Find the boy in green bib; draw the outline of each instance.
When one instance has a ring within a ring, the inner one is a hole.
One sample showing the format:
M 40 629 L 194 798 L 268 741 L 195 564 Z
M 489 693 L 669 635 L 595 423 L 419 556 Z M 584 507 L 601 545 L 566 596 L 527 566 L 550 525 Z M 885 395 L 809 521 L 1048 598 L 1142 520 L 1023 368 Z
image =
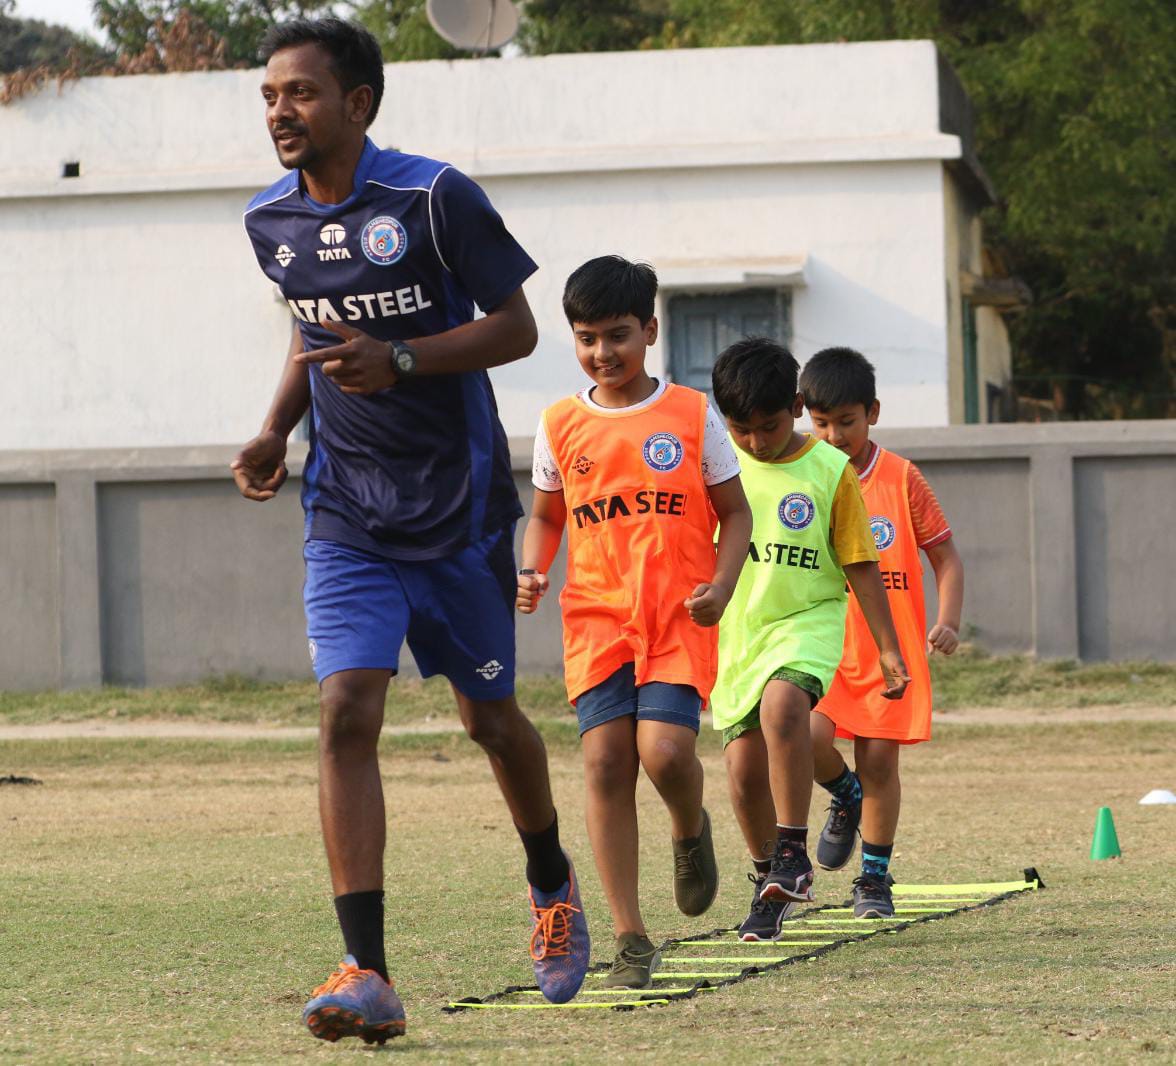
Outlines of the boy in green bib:
M 753 906 L 739 933 L 745 941 L 774 939 L 795 902 L 812 900 L 813 867 L 807 853 L 807 825 L 814 773 L 809 713 L 828 688 L 842 657 L 848 582 L 859 601 L 879 651 L 887 699 L 900 699 L 909 681 L 878 565 L 878 556 L 856 475 L 843 452 L 793 428 L 803 409 L 803 396 L 797 391 L 798 363 L 786 349 L 765 338 L 746 338 L 720 354 L 713 371 L 713 396 L 741 456 L 743 484 L 753 515 L 753 532 L 747 559 L 719 630 L 719 673 L 711 702 L 714 726 L 722 730 L 732 803 L 755 866 Z

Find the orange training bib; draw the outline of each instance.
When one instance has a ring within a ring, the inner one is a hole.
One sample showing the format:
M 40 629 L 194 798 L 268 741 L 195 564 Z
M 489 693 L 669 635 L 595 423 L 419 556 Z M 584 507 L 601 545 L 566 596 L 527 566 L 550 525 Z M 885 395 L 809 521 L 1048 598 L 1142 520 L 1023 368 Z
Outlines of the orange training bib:
M 713 579 L 715 517 L 701 470 L 707 398 L 697 391 L 670 383 L 660 398 L 647 407 L 609 411 L 590 408 L 576 396 L 562 400 L 544 411 L 544 427 L 564 484 L 568 538 L 567 578 L 561 597 L 566 687 L 572 702 L 628 662 L 633 662 L 638 686 L 652 681 L 690 685 L 708 699 L 717 670 L 717 627 L 703 628 L 692 623 L 683 602 L 699 584 Z
M 904 659 L 912 679 L 901 701 L 882 699 L 883 680 L 876 646 L 856 598 L 850 592 L 843 657 L 831 687 L 816 709 L 836 723 L 838 737 L 875 737 L 911 743 L 930 739 L 932 694 L 926 651 L 925 611 L 922 586 L 922 567 L 909 507 L 907 480 L 910 462 L 880 448 L 874 471 L 861 487 L 880 559 L 879 565 Z

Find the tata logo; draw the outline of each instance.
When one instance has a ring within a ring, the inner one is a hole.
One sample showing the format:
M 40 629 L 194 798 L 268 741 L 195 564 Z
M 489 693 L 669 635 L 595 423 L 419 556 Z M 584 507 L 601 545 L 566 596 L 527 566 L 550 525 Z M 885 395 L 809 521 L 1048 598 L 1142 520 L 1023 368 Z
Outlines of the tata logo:
M 287 245 L 281 244 L 274 253 L 274 257 L 283 268 L 287 267 L 290 262 L 296 257 L 296 253 L 290 249 Z
M 328 223 L 321 228 L 319 235 L 321 242 L 329 247 L 316 250 L 317 256 L 320 262 L 346 260 L 351 260 L 351 255 L 348 249 L 342 246 L 346 238 L 346 232 L 343 226 L 337 223 Z

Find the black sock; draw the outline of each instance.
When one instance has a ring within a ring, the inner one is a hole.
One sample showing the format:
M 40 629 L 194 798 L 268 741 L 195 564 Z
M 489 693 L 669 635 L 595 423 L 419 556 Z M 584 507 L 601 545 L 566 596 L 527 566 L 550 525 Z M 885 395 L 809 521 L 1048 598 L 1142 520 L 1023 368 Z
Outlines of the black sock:
M 771 859 L 752 859 L 753 867 L 758 875 L 765 875 L 771 872 Z
M 777 850 L 782 846 L 787 846 L 802 852 L 807 850 L 807 840 L 808 826 L 788 826 L 777 824 Z
M 819 782 L 821 787 L 832 794 L 838 801 L 847 806 L 861 801 L 862 793 L 859 779 L 845 764 L 840 775 L 836 778 L 827 782 Z
M 558 815 L 548 828 L 538 832 L 528 832 L 516 827 L 526 853 L 526 876 L 529 883 L 544 894 L 554 892 L 569 881 L 570 871 L 568 860 L 560 845 L 558 829 Z
M 388 981 L 384 943 L 384 892 L 380 890 L 349 893 L 335 897 L 334 903 L 348 954 L 354 957 L 359 968 L 374 970 Z

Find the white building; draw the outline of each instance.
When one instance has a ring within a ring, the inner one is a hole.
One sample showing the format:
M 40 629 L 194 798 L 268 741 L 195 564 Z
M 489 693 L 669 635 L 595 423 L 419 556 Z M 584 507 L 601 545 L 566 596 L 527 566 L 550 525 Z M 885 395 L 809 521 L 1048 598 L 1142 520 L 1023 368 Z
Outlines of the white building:
M 716 350 L 744 331 L 778 333 L 802 360 L 825 345 L 857 346 L 875 361 L 888 426 L 988 420 L 1010 373 L 1003 321 L 986 301 L 977 213 L 992 196 L 971 148 L 967 101 L 930 42 L 879 43 L 574 55 L 392 65 L 374 140 L 450 161 L 480 182 L 541 270 L 525 287 L 541 329 L 535 355 L 493 374 L 507 432 L 529 437 L 542 406 L 582 383 L 559 302 L 565 277 L 581 261 L 609 251 L 652 262 L 660 274 L 662 339 L 654 351 L 653 371 L 687 383 L 706 382 Z M 290 314 L 258 269 L 240 221 L 247 200 L 281 174 L 264 127 L 258 70 L 83 80 L 0 107 L 0 301 L 11 332 L 3 382 L 2 449 L 233 443 L 253 435 L 272 395 L 290 331 Z

